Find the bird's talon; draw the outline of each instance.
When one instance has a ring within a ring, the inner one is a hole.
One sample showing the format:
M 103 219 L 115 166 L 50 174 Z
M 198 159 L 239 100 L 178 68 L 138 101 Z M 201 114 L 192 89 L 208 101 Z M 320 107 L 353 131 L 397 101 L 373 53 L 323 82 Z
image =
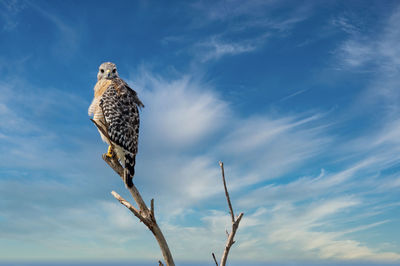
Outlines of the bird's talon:
M 113 155 L 112 147 L 110 146 L 109 146 L 106 156 L 110 158 L 111 158 L 115 155 Z

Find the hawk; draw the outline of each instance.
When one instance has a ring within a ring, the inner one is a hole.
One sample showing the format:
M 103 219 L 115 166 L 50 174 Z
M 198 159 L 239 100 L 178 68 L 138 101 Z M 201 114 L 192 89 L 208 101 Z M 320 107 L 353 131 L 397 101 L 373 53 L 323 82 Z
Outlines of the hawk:
M 88 112 L 89 116 L 93 115 L 93 119 L 108 135 L 108 137 L 103 135 L 103 133 L 99 130 L 102 140 L 110 145 L 106 155 L 111 158 L 115 155 L 123 163 L 125 170 L 125 183 L 129 188 L 133 185 L 132 180 L 135 170 L 136 155 L 138 151 L 139 123 L 139 108 L 145 107 L 134 90 L 129 87 L 127 83 L 120 78 L 115 64 L 110 62 L 105 62 L 100 65 L 97 77 L 97 82 L 94 88 L 94 98 L 89 108 Z

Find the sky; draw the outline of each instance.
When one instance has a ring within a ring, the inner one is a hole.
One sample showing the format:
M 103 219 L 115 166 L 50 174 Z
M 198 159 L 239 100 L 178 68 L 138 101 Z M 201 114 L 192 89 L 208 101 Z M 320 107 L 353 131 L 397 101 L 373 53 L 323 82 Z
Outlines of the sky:
M 156 217 L 178 265 L 189 262 L 213 266 L 211 252 L 221 257 L 226 239 L 225 230 L 231 227 L 218 161 L 223 161 L 234 211 L 245 212 L 228 259 L 236 265 L 269 265 L 273 263 L 289 265 L 331 265 L 400 264 L 400 89 L 400 1 L 291 1 L 287 0 L 163 1 L 34 1 L 0 0 L 0 263 L 121 261 L 154 263 L 163 258 L 152 233 L 109 193 L 114 190 L 127 199 L 131 199 L 121 180 L 100 158 L 107 149 L 87 113 L 92 98 L 98 67 L 105 60 L 116 63 L 120 75 L 138 94 L 145 106 L 142 110 L 138 154 L 134 181 L 147 203 L 154 197 Z

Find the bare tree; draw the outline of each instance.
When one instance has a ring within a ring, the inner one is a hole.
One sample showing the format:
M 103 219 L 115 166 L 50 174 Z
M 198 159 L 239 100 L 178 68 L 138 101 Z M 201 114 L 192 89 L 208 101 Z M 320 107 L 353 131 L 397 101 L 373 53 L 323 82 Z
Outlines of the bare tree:
M 229 211 L 231 215 L 232 228 L 230 233 L 226 231 L 228 239 L 227 240 L 223 254 L 220 261 L 220 266 L 225 266 L 228 256 L 231 247 L 235 242 L 234 238 L 240 222 L 244 214 L 240 213 L 237 217 L 235 217 L 232 205 L 230 199 L 230 198 L 226 184 L 224 169 L 224 165 L 223 162 L 219 162 L 221 169 L 223 182 L 225 193 L 229 208 Z M 218 266 L 218 263 L 216 257 L 214 253 L 212 253 L 212 256 L 217 266 Z

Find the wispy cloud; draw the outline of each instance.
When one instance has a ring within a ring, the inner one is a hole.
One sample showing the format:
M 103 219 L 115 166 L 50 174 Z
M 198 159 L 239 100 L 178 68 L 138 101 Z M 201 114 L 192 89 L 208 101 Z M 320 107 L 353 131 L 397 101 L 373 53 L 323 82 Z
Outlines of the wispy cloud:
M 320 174 L 316 177 L 303 177 L 299 178 L 294 181 L 287 184 L 276 185 L 272 184 L 267 185 L 254 190 L 254 191 L 243 197 L 240 203 L 243 206 L 252 206 L 258 202 L 278 203 L 281 202 L 294 202 L 312 199 L 324 195 L 351 190 L 351 188 L 342 184 L 347 181 L 355 175 L 360 170 L 368 165 L 371 161 L 364 161 L 350 167 L 342 171 L 327 175 L 325 170 L 322 170 Z
M 400 40 L 400 32 L 397 26 L 400 22 L 400 8 L 396 8 L 383 24 L 384 24 L 383 30 L 369 34 L 365 31 L 352 30 L 349 38 L 343 42 L 337 51 L 337 53 L 342 61 L 342 66 L 348 69 L 367 71 L 371 72 L 373 78 L 368 89 L 362 96 L 362 101 L 367 102 L 375 102 L 384 100 L 386 111 L 391 112 L 396 112 L 395 102 L 397 102 L 400 97 L 397 89 L 400 83 L 400 81 L 397 77 L 400 70 L 400 50 L 397 44 Z M 346 21 L 346 25 L 345 29 L 352 28 L 350 22 Z
M 356 18 L 352 17 L 348 14 L 343 14 L 333 19 L 332 18 L 331 23 L 332 25 L 339 28 L 343 31 L 349 34 L 354 36 L 355 35 L 360 34 L 361 30 L 361 29 L 358 24 L 358 20 Z
M 298 95 L 303 94 L 303 93 L 308 91 L 310 89 L 303 89 L 299 90 L 293 93 L 286 96 L 279 100 L 281 102 L 285 101 Z
M 53 53 L 58 56 L 62 53 L 62 58 L 65 58 L 65 54 L 71 54 L 75 52 L 79 45 L 80 41 L 80 34 L 79 30 L 80 28 L 73 25 L 71 21 L 67 22 L 63 19 L 57 14 L 51 11 L 51 9 L 47 9 L 41 6 L 37 3 L 31 2 L 27 2 L 28 5 L 46 19 L 54 26 L 56 30 L 56 34 L 57 38 L 53 46 Z M 77 24 L 77 21 L 73 22 Z
M 356 200 L 347 198 L 336 198 L 328 201 L 324 201 L 316 203 L 305 209 L 289 205 L 276 210 L 271 222 L 272 232 L 268 237 L 268 241 L 281 245 L 283 248 L 291 250 L 293 249 L 305 252 L 310 260 L 316 257 L 325 259 L 346 260 L 387 261 L 395 261 L 400 259 L 400 254 L 389 252 L 383 252 L 369 248 L 357 241 L 348 239 L 342 237 L 340 232 L 325 232 L 314 228 L 320 227 L 326 223 L 326 218 L 334 214 L 356 207 L 360 203 Z M 384 223 L 380 222 L 373 226 Z
M 141 97 L 146 104 L 146 107 L 143 111 L 143 127 L 144 135 L 143 140 L 147 147 L 155 146 L 173 149 L 178 149 L 198 144 L 199 142 L 204 140 L 225 125 L 225 120 L 230 112 L 229 107 L 227 102 L 223 101 L 213 89 L 194 75 L 183 75 L 176 79 L 167 79 L 153 74 L 152 72 L 143 68 L 136 74 L 137 78 L 132 83 L 140 92 Z
M 216 22 L 229 22 L 233 30 L 241 29 L 242 30 L 256 27 L 277 29 L 284 31 L 290 29 L 295 24 L 307 18 L 313 8 L 311 4 L 303 3 L 300 5 L 295 5 L 288 9 L 281 1 L 272 0 L 266 1 L 244 1 L 230 0 L 228 1 L 212 1 L 207 3 L 203 1 L 199 1 L 191 5 L 196 10 L 204 14 L 201 21 L 196 21 L 198 24 L 203 25 Z M 279 18 L 275 18 L 272 12 L 278 10 L 283 11 L 284 15 Z M 240 18 L 240 23 L 236 21 Z
M 252 51 L 256 49 L 256 45 L 249 43 L 224 43 L 217 41 L 215 39 L 211 41 L 206 43 L 201 43 L 200 46 L 203 47 L 210 49 L 203 57 L 202 56 L 204 62 L 205 61 L 212 59 L 218 59 L 223 56 L 226 55 L 234 55 L 238 54 Z
M 0 9 L 0 17 L 3 21 L 4 23 L 3 27 L 3 31 L 11 31 L 15 29 L 18 26 L 19 20 L 18 16 L 21 11 L 26 8 L 26 6 L 24 2 L 17 0 L 4 0 L 0 1 L 0 7 L 4 7 Z
M 268 34 L 263 35 L 252 39 L 236 42 L 223 41 L 215 36 L 211 37 L 209 41 L 202 42 L 195 46 L 195 50 L 199 51 L 201 52 L 197 55 L 202 62 L 206 62 L 206 61 L 219 59 L 224 56 L 229 55 L 236 55 L 250 52 L 254 51 L 258 48 L 264 43 L 265 43 L 268 37 Z
M 191 18 L 192 23 L 187 26 L 187 28 L 204 31 L 202 41 L 197 40 L 194 42 L 190 41 L 191 47 L 187 49 L 193 57 L 201 62 L 215 61 L 226 56 L 232 56 L 255 51 L 264 47 L 270 37 L 285 36 L 299 23 L 310 17 L 312 13 L 313 5 L 309 4 L 296 5 L 289 9 L 283 7 L 281 1 L 249 1 L 245 2 L 241 1 L 232 0 L 230 1 L 213 1 L 209 2 L 199 1 L 188 5 L 190 10 L 196 14 L 200 13 L 202 15 Z M 167 36 L 161 41 L 164 43 L 188 41 L 191 37 L 175 36 Z M 279 18 L 272 16 L 273 10 L 280 10 L 283 14 Z
M 245 195 L 238 202 L 240 207 L 246 209 L 255 206 L 264 207 L 271 211 L 267 212 L 264 219 L 267 223 L 260 228 L 269 228 L 264 232 L 268 240 L 264 245 L 274 244 L 288 251 L 296 257 L 300 253 L 305 260 L 325 259 L 344 260 L 388 261 L 399 261 L 400 255 L 397 251 L 387 252 L 376 245 L 371 246 L 354 238 L 354 233 L 365 230 L 367 231 L 378 226 L 382 226 L 391 222 L 382 217 L 386 217 L 384 213 L 394 211 L 385 207 L 387 199 L 394 196 L 398 181 L 394 176 L 385 177 L 382 173 L 399 163 L 398 150 L 398 145 L 391 142 L 390 148 L 385 141 L 377 141 L 390 136 L 395 139 L 392 133 L 387 133 L 384 127 L 381 132 L 368 137 L 368 142 L 374 145 L 360 145 L 359 150 L 354 146 L 350 149 L 341 151 L 345 154 L 352 152 L 358 155 L 363 154 L 364 158 L 340 171 L 328 173 L 323 169 L 317 177 L 299 177 L 288 183 L 268 184 Z M 374 222 L 366 222 L 365 217 L 374 217 Z M 373 194 L 374 202 L 368 200 Z M 258 229 L 260 233 L 265 229 Z M 390 208 L 398 208 L 391 205 Z M 352 215 L 348 216 L 351 211 Z
M 271 7 L 278 2 L 274 0 L 270 1 L 258 1 L 260 0 L 246 2 L 234 0 L 230 0 L 228 1 L 210 1 L 207 3 L 203 1 L 198 1 L 191 5 L 196 9 L 201 11 L 207 16 L 208 21 L 219 20 L 224 20 L 232 18 L 244 16 L 255 15 L 262 16 L 264 8 Z M 211 3 L 212 9 L 210 6 Z

